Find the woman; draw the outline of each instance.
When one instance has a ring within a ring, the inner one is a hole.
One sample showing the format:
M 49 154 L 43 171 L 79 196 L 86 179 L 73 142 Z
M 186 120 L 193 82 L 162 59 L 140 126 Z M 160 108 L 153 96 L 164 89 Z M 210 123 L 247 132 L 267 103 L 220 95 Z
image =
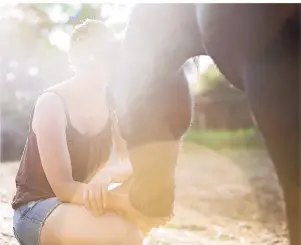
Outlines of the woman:
M 74 77 L 48 89 L 39 96 L 32 114 L 28 137 L 16 179 L 17 191 L 12 204 L 15 211 L 14 216 L 14 234 L 21 245 L 73 244 L 85 244 L 89 245 L 98 244 L 142 244 L 141 230 L 115 213 L 104 213 L 105 209 L 118 209 L 118 205 L 127 205 L 131 209 L 127 202 L 115 195 L 108 195 L 107 190 L 110 183 L 126 181 L 130 176 L 132 169 L 128 160 L 125 145 L 119 134 L 107 100 L 106 87 L 111 75 L 114 57 L 118 49 L 117 40 L 112 32 L 99 21 L 87 20 L 76 27 L 71 37 L 71 43 L 69 52 L 71 64 L 76 72 Z M 111 166 L 105 166 L 110 154 L 111 144 L 115 141 L 117 152 L 121 160 L 119 164 Z

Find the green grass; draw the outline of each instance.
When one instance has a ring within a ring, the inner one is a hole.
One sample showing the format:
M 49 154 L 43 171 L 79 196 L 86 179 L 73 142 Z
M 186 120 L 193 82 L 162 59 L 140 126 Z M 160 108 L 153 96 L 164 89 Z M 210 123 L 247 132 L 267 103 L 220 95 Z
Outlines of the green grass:
M 265 146 L 260 135 L 255 129 L 251 128 L 247 129 L 232 131 L 227 130 L 205 131 L 197 131 L 191 130 L 186 133 L 184 137 L 184 141 L 196 143 L 196 144 L 205 146 L 216 149 L 227 148 L 261 148 Z

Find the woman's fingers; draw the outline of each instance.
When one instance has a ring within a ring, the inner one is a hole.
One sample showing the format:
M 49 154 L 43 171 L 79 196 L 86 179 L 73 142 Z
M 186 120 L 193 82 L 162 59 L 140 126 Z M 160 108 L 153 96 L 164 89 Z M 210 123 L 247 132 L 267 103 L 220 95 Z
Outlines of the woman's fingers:
M 103 203 L 102 188 L 98 186 L 95 186 L 94 193 L 94 201 L 97 208 L 98 214 L 102 214 L 104 209 L 103 207 Z
M 84 194 L 83 199 L 84 197 L 85 208 L 90 211 L 95 215 L 98 215 L 102 213 L 103 211 L 102 203 L 101 188 L 92 186 L 90 186 L 84 190 Z
M 101 194 L 102 208 L 105 209 L 106 209 L 106 207 L 108 196 L 108 192 L 106 188 L 108 187 L 104 187 L 102 188 L 101 189 Z
M 90 209 L 94 215 L 98 215 L 98 210 L 96 202 L 95 191 L 93 189 L 89 189 L 89 205 Z
M 83 192 L 83 195 L 84 205 L 87 210 L 90 210 L 89 197 L 89 189 L 87 188 L 85 188 Z

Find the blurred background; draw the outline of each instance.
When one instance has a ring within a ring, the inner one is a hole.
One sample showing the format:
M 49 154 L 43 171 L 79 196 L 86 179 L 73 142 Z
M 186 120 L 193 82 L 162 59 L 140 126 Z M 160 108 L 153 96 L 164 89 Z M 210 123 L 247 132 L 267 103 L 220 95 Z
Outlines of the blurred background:
M 194 101 L 194 119 L 191 127 L 185 136 L 177 173 L 177 189 L 176 216 L 166 228 L 157 230 L 148 240 L 148 244 L 216 244 L 277 244 L 286 244 L 286 238 L 282 197 L 274 169 L 266 151 L 263 141 L 254 124 L 244 93 L 232 87 L 220 73 L 210 58 L 202 56 L 197 63 L 191 58 L 184 65 Z M 122 38 L 133 4 L 110 4 L 106 3 L 96 4 L 0 4 L 0 84 L 1 132 L 0 141 L 1 145 L 0 190 L 2 217 L 0 239 L 0 243 L 9 244 L 13 243 L 10 225 L 11 219 L 10 201 L 14 191 L 14 178 L 26 139 L 30 114 L 37 97 L 42 90 L 71 76 L 72 72 L 69 66 L 66 52 L 69 45 L 69 36 L 74 26 L 87 18 L 102 20 Z

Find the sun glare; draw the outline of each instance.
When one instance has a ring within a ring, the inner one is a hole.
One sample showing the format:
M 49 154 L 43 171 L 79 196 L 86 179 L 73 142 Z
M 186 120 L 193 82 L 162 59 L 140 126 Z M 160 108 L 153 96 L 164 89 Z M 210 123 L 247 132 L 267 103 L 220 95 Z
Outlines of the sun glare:
M 113 5 L 107 4 L 102 7 L 102 14 L 101 14 L 103 18 L 107 18 L 105 22 L 109 26 L 116 24 L 122 23 L 126 23 L 129 17 L 132 8 L 135 4 L 128 4 L 125 6 L 118 6 L 118 4 Z M 49 36 L 49 40 L 51 44 L 56 46 L 60 49 L 64 51 L 68 51 L 69 47 L 70 38 L 70 34 L 59 27 L 51 32 Z M 57 6 L 53 8 L 49 15 L 52 21 L 57 22 L 66 22 L 70 16 L 64 14 L 61 5 L 57 5 Z M 123 36 L 124 32 L 119 35 Z
M 198 64 L 198 68 L 197 65 L 190 59 L 188 60 L 185 65 L 185 71 L 188 82 L 192 84 L 196 84 L 199 82 L 197 78 L 198 77 L 197 74 L 200 73 L 204 73 L 213 62 L 211 58 L 207 56 L 200 56 L 199 59 Z
M 49 36 L 49 40 L 51 44 L 56 46 L 62 50 L 67 51 L 68 51 L 70 44 L 70 35 L 61 29 L 55 29 L 55 30 L 51 32 Z
M 57 4 L 57 5 L 54 6 L 51 10 L 49 14 L 50 19 L 54 22 L 67 22 L 69 18 L 69 16 L 65 14 L 63 14 L 63 9 L 62 5 Z

